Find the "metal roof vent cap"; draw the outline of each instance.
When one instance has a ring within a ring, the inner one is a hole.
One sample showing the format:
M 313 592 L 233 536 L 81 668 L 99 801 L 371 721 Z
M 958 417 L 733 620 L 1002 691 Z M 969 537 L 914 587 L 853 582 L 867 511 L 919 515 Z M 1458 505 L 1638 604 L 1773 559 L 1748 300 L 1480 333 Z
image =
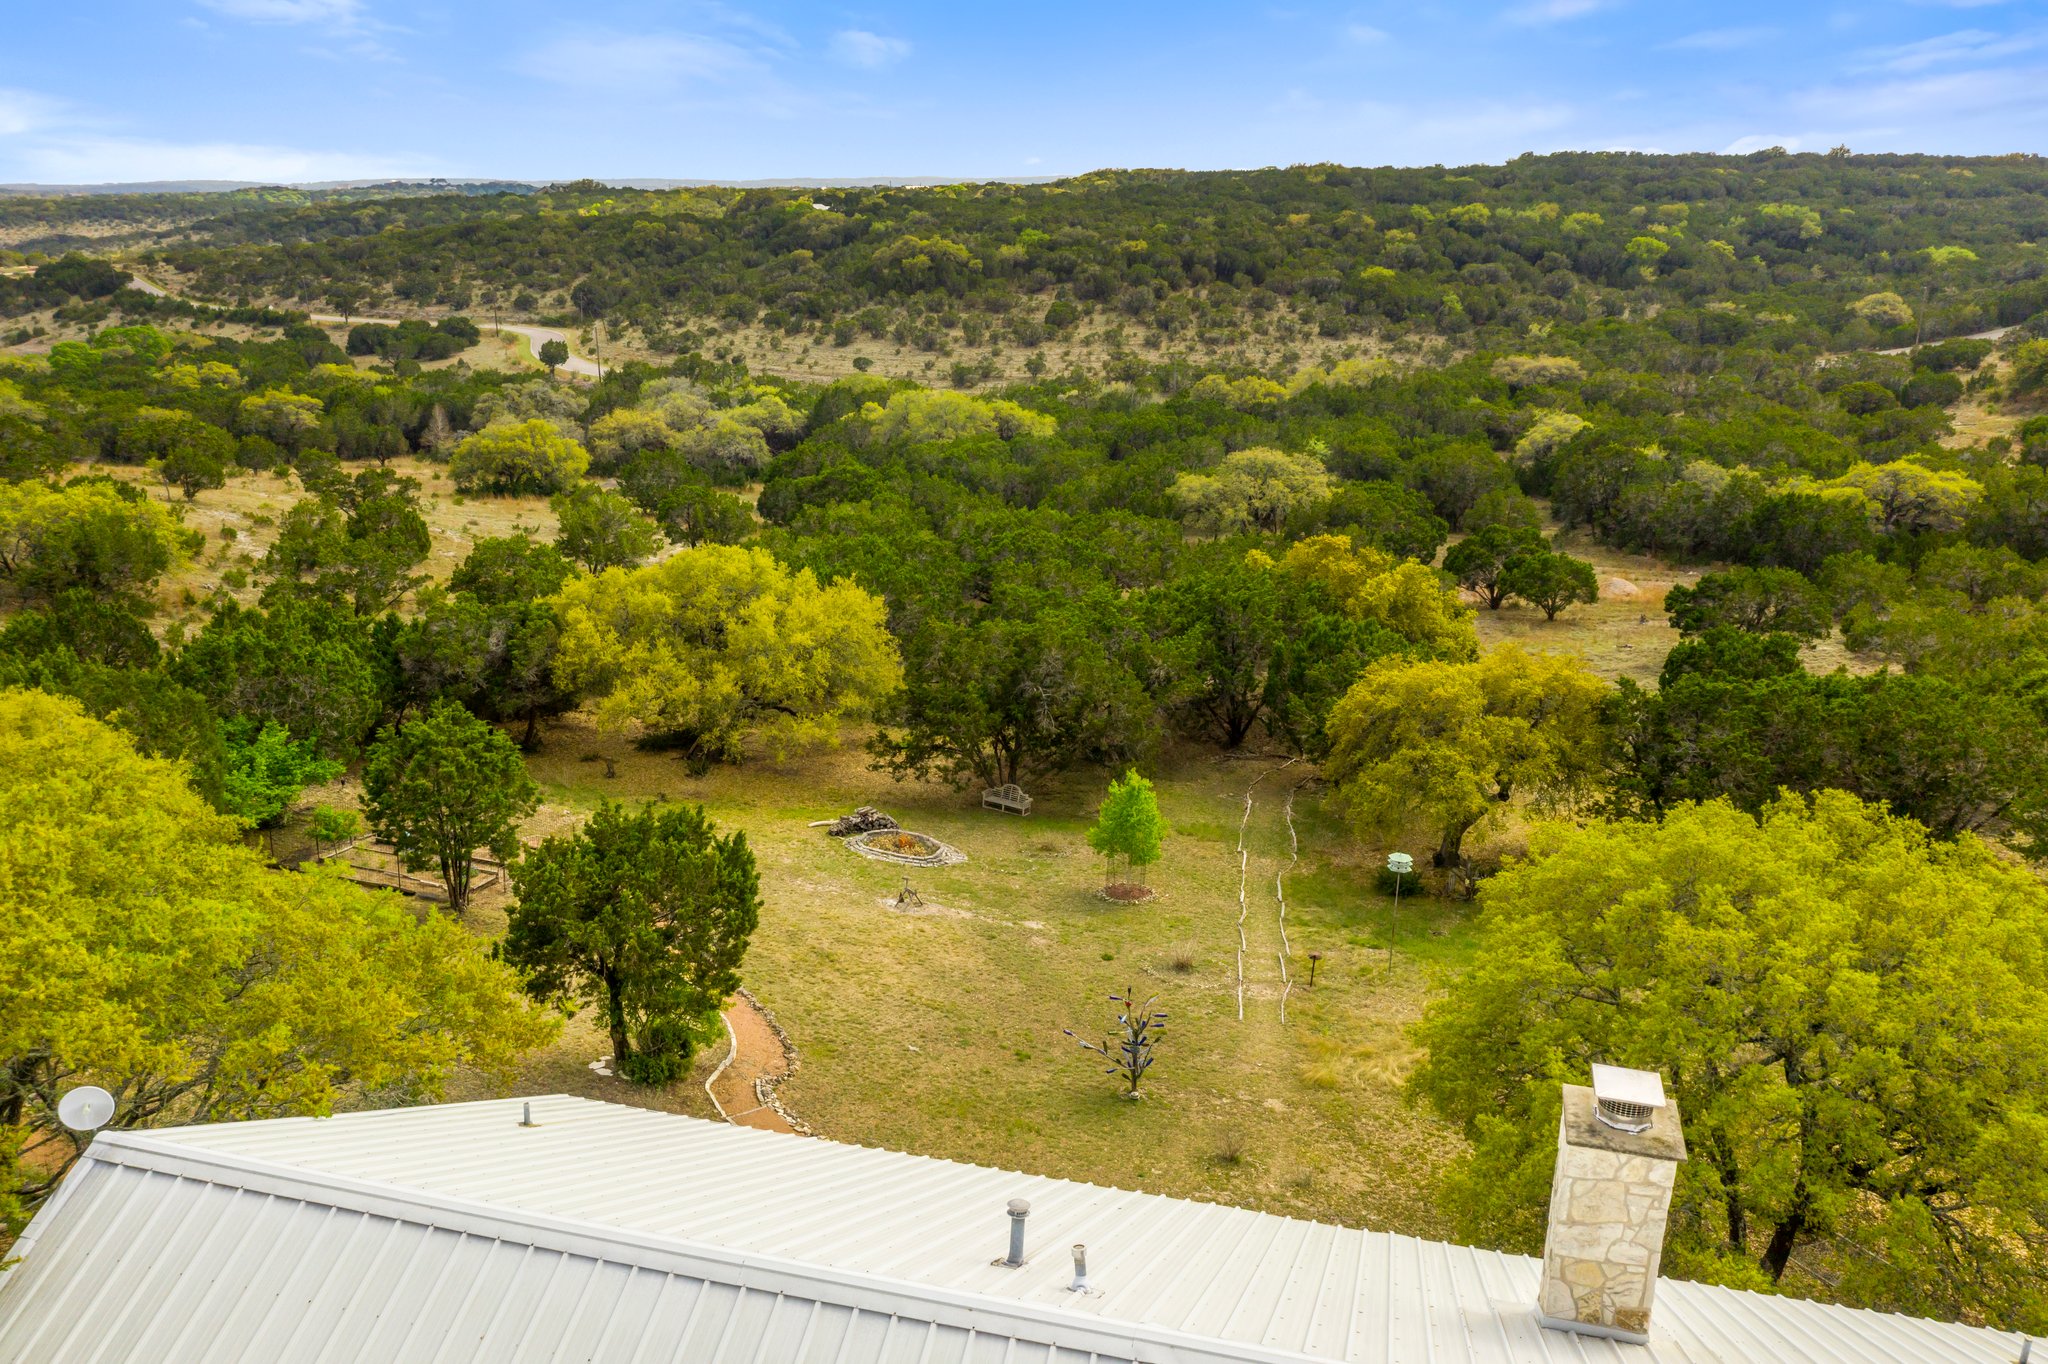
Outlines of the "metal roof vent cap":
M 1660 1075 L 1656 1072 L 1595 1063 L 1591 1067 L 1596 1119 L 1619 1132 L 1638 1133 L 1649 1131 L 1657 1111 L 1668 1106 Z
M 1021 1199 L 1010 1199 L 1007 1205 L 1007 1213 L 1010 1220 L 1008 1253 L 993 1263 L 1007 1267 L 1019 1267 L 1025 1262 L 1025 1243 L 1026 1223 L 1030 1210 L 1028 1201 Z

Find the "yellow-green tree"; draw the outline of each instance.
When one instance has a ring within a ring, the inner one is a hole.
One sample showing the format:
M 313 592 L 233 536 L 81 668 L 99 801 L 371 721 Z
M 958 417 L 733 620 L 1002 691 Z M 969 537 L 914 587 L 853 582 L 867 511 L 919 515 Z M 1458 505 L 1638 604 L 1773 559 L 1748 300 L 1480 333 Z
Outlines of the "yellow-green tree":
M 1355 547 L 1347 535 L 1317 535 L 1293 544 L 1279 563 L 1286 572 L 1324 586 L 1352 618 L 1382 624 L 1446 659 L 1472 659 L 1478 652 L 1472 609 L 1462 602 L 1440 573 L 1414 560 L 1401 560 L 1369 546 Z
M 1135 884 L 1142 884 L 1143 869 L 1159 860 L 1166 828 L 1152 784 L 1133 769 L 1122 778 L 1112 782 L 1099 809 L 1096 823 L 1086 832 L 1089 846 L 1105 858 L 1105 889 L 1113 886 L 1116 859 L 1122 858 Z
M 75 1158 L 85 1141 L 56 1122 L 59 1094 L 81 1083 L 99 1084 L 117 1096 L 114 1128 L 327 1112 L 344 1096 L 368 1104 L 431 1101 L 459 1065 L 504 1075 L 518 1053 L 547 1039 L 551 1022 L 526 1008 L 511 970 L 489 959 L 480 941 L 449 921 L 418 922 L 396 897 L 355 887 L 335 873 L 277 873 L 240 840 L 237 827 L 190 790 L 182 764 L 139 756 L 127 735 L 87 716 L 76 702 L 38 692 L 0 692 L 0 1000 L 0 1216 L 17 1225 Z
M 627 408 L 608 413 L 591 424 L 589 446 L 593 469 L 608 473 L 616 471 L 635 455 L 650 449 L 666 449 L 675 447 L 678 435 L 659 412 Z
M 867 403 L 861 413 L 873 438 L 887 442 L 926 443 L 987 435 L 1010 439 L 1020 435 L 1044 436 L 1052 434 L 1058 425 L 1053 418 L 1004 399 L 985 399 L 962 393 L 923 389 L 905 389 L 892 394 L 886 403 Z
M 288 450 L 297 451 L 310 442 L 320 429 L 323 406 L 318 398 L 281 389 L 273 389 L 241 399 L 239 406 L 239 424 L 242 432 L 263 436 Z
M 1334 484 L 1322 461 L 1316 455 L 1259 447 L 1230 453 L 1211 473 L 1181 473 L 1169 492 L 1183 520 L 1194 529 L 1217 534 L 1278 530 L 1289 516 L 1328 497 Z
M 704 545 L 636 570 L 616 569 L 568 584 L 555 601 L 563 624 L 555 676 L 571 690 L 596 698 L 599 723 L 615 729 L 635 725 L 679 748 L 696 764 L 735 759 L 746 739 L 759 738 L 779 755 L 799 746 L 833 741 L 843 723 L 870 715 L 902 682 L 901 663 L 882 601 L 848 580 L 821 585 L 808 569 L 792 573 L 765 549 Z
M 2028 869 L 2008 865 L 1972 837 L 1937 842 L 1920 826 L 1839 791 L 1788 798 L 1752 817 L 1722 802 L 1677 808 L 1660 822 L 1539 826 L 1529 856 L 1485 883 L 1478 958 L 1429 1008 L 1418 1034 L 1429 1050 L 1414 1087 L 1473 1142 L 1447 1179 L 1445 1205 L 1461 1237 L 1529 1252 L 1541 1247 L 1563 1081 L 1584 1082 L 1592 1060 L 1659 1070 L 1679 1105 L 1688 1145 L 1666 1241 L 1666 1266 L 1678 1275 L 1762 1286 L 1813 1271 L 1832 1297 L 1890 1310 L 1986 1320 L 2038 1333 L 2048 1328 L 2048 896 Z
M 173 511 L 106 480 L 92 480 L 61 488 L 34 481 L 0 483 L 0 573 L 31 590 L 51 596 L 72 587 L 118 594 L 143 588 L 184 559 L 197 537 L 184 529 Z
M 1936 470 L 1907 459 L 1879 465 L 1859 463 L 1825 486 L 1860 495 L 1877 527 L 1885 531 L 1953 531 L 1959 529 L 1967 515 L 1983 496 L 1983 484 L 1955 470 Z
M 1577 659 L 1530 653 L 1504 644 L 1472 663 L 1383 659 L 1373 663 L 1334 709 L 1326 727 L 1332 749 L 1324 770 L 1337 785 L 1339 800 L 1367 836 L 1387 838 L 1409 829 L 1423 830 L 1436 840 L 1435 864 L 1455 870 L 1463 863 L 1463 840 L 1474 829 L 1501 818 L 1517 795 L 1542 804 L 1564 803 L 1586 792 L 1600 768 L 1603 737 L 1601 711 L 1610 688 Z
M 450 459 L 450 474 L 460 490 L 496 493 L 555 493 L 574 485 L 589 468 L 589 455 L 578 442 L 564 435 L 554 423 L 541 417 L 526 420 L 493 424 L 461 441 Z

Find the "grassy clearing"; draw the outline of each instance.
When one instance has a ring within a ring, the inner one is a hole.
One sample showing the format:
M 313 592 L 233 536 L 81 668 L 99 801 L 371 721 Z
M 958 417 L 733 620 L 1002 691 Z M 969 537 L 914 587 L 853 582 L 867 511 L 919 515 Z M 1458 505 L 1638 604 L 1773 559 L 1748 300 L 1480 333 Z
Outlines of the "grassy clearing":
M 243 602 L 253 602 L 263 586 L 253 571 L 276 538 L 280 519 L 305 492 L 295 476 L 285 472 L 234 475 L 223 488 L 205 491 L 189 502 L 173 491 L 169 503 L 182 508 L 186 525 L 203 533 L 207 544 L 198 556 L 161 580 L 156 593 L 164 622 L 182 620 L 190 624 L 201 616 L 205 599 L 219 586 Z M 551 541 L 558 525 L 545 497 L 466 497 L 456 491 L 444 465 L 410 456 L 388 462 L 388 469 L 421 482 L 421 506 L 432 535 L 432 548 L 420 571 L 436 581 L 445 581 L 479 538 L 505 536 L 524 530 Z M 95 465 L 89 470 L 144 487 L 156 500 L 165 500 L 164 484 L 145 468 L 126 465 Z M 236 569 L 244 576 L 241 588 L 231 586 Z
M 1626 554 L 1597 543 L 1583 534 L 1561 533 L 1555 525 L 1545 526 L 1560 550 L 1593 563 L 1600 582 L 1600 601 L 1571 607 L 1549 622 L 1540 610 L 1515 600 L 1494 611 L 1478 605 L 1476 624 L 1482 650 L 1512 641 L 1531 651 L 1582 656 L 1595 673 L 1610 680 L 1627 677 L 1654 684 L 1667 654 L 1680 638 L 1664 616 L 1663 599 L 1670 586 L 1697 582 L 1701 570 L 1679 569 L 1644 556 Z
M 1416 1057 L 1404 1030 L 1420 1011 L 1432 968 L 1461 961 L 1470 949 L 1469 908 L 1406 896 L 1397 922 L 1371 883 L 1373 861 L 1308 788 L 1295 801 L 1302 856 L 1288 893 L 1295 987 L 1282 1025 L 1273 877 L 1288 855 L 1282 809 L 1300 767 L 1261 782 L 1250 825 L 1245 1020 L 1236 1011 L 1237 832 L 1246 784 L 1276 762 L 1178 755 L 1156 773 L 1162 809 L 1173 827 L 1149 905 L 1115 905 L 1100 897 L 1101 868 L 1081 837 L 1107 774 L 1092 773 L 1034 787 L 1035 813 L 1024 819 L 981 811 L 973 796 L 870 774 L 858 749 L 690 777 L 672 757 L 644 752 L 574 721 L 553 729 L 531 765 L 548 798 L 529 835 L 569 828 L 602 798 L 700 800 L 722 825 L 745 830 L 762 867 L 765 909 L 744 974 L 793 1035 L 804 1061 L 783 1097 L 824 1135 L 841 1140 L 1423 1234 L 1443 1234 L 1427 1186 L 1459 1144 L 1454 1134 L 1404 1101 L 1399 1086 Z M 969 853 L 964 866 L 908 872 L 926 907 L 911 914 L 890 908 L 905 869 L 861 858 L 807 823 L 868 802 Z M 1129 984 L 1174 1015 L 1145 1099 L 1132 1104 L 1061 1029 L 1098 1037 L 1112 1018 L 1107 996 Z M 518 1076 L 519 1092 L 564 1090 L 679 1111 L 710 1112 L 698 1082 L 640 1091 L 587 1070 L 608 1047 L 581 1018 Z M 494 891 L 471 914 L 477 932 L 502 932 L 505 897 Z M 1315 990 L 1305 988 L 1309 951 L 1323 953 Z
M 1625 677 L 1654 686 L 1669 652 L 1681 637 L 1664 616 L 1664 595 L 1673 585 L 1695 585 L 1702 574 L 1724 566 L 1680 568 L 1646 556 L 1628 554 L 1595 542 L 1583 532 L 1562 532 L 1553 522 L 1545 527 L 1560 550 L 1592 563 L 1600 581 L 1600 601 L 1568 608 L 1555 621 L 1547 621 L 1539 609 L 1514 601 L 1495 611 L 1479 605 L 1474 619 L 1482 651 L 1510 641 L 1532 651 L 1582 657 L 1595 674 L 1611 681 Z M 1838 632 L 1801 650 L 1807 670 L 1824 674 L 1842 667 L 1853 673 L 1869 673 L 1882 666 L 1877 660 L 1849 652 Z

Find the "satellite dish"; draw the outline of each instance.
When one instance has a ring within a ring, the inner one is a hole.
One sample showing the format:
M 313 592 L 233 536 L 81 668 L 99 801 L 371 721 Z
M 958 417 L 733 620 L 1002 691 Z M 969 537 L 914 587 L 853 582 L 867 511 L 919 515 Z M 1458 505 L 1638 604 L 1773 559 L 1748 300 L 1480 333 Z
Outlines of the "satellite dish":
M 84 1086 L 70 1091 L 61 1098 L 58 1105 L 58 1119 L 68 1129 L 79 1132 L 95 1131 L 104 1125 L 113 1117 L 117 1102 L 107 1090 L 96 1086 Z

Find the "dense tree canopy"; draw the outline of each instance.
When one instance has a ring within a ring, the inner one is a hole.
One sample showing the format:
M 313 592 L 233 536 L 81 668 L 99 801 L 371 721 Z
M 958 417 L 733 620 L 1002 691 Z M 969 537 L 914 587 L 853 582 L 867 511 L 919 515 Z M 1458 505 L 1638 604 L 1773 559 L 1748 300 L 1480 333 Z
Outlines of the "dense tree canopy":
M 849 581 L 822 585 L 807 568 L 791 572 L 764 549 L 699 546 L 640 569 L 617 569 L 566 584 L 557 601 L 563 627 L 555 671 L 569 686 L 597 698 L 598 718 L 612 726 L 634 725 L 702 762 L 737 759 L 745 742 L 755 738 L 777 751 L 836 739 L 841 723 L 876 711 L 903 681 L 896 644 L 886 629 L 882 602 Z
M 0 992 L 10 1003 L 0 1014 L 0 1215 L 11 1230 L 77 1156 L 86 1138 L 62 1127 L 54 1114 L 59 1093 L 77 1084 L 100 1084 L 118 1098 L 112 1128 L 325 1112 L 338 1102 L 405 1103 L 435 1099 L 458 1065 L 504 1074 L 516 1054 L 550 1035 L 548 1020 L 521 1007 L 512 973 L 487 959 L 482 943 L 448 923 L 417 920 L 392 898 L 356 888 L 336 875 L 275 873 L 186 783 L 181 764 L 140 756 L 122 733 L 85 715 L 76 702 L 35 692 L 0 692 L 0 904 Z
M 1457 890 L 1515 853 L 1525 812 L 1679 821 L 1702 799 L 1765 816 L 1785 792 L 1851 792 L 1922 824 L 1944 869 L 1980 834 L 2025 857 L 2048 839 L 2048 452 L 2044 171 L 2030 159 L 1824 156 L 1529 156 L 1500 167 L 1099 173 L 1048 186 L 645 191 L 579 184 L 0 201 L 0 315 L 10 317 L 0 360 L 0 682 L 71 699 L 151 756 L 183 763 L 203 800 L 255 824 L 290 820 L 303 783 L 355 759 L 376 732 L 491 734 L 487 765 L 513 787 L 518 761 L 490 724 L 538 744 L 544 720 L 574 708 L 699 764 L 865 733 L 879 770 L 967 785 L 1048 779 L 1079 790 L 1175 745 L 1300 754 L 1334 784 L 1332 805 L 1374 846 L 1424 837 Z M 1656 684 L 1603 685 L 1576 661 L 1480 646 L 1466 598 L 1562 613 L 1600 591 L 1591 566 L 1553 547 L 1592 543 L 1668 561 L 1677 644 Z M 633 1002 L 557 952 L 541 995 L 605 1001 L 621 1060 L 646 1078 L 673 1074 L 738 957 Z M 1929 1194 L 1934 1240 L 1910 1241 L 1908 1202 L 1872 1252 L 1910 1275 L 1960 1254 L 1954 1310 L 2020 1319 L 2005 1255 L 2032 1233 L 2013 1217 L 1988 1230 Z M 468 363 L 479 308 L 575 333 L 602 318 L 607 369 L 600 379 Z M 538 509 L 513 501 L 446 519 L 442 470 L 469 495 L 550 496 L 560 539 L 478 538 L 486 515 L 529 526 Z M 1798 1265 L 1894 1186 L 1816 1195 Z M 132 251 L 180 297 L 123 289 L 122 269 L 66 251 L 89 216 L 96 250 Z M 292 308 L 374 315 L 388 306 L 420 321 L 329 331 Z M 1846 1298 L 1909 1303 L 1907 1292 L 1825 1265 Z M 586 918 L 581 892 L 554 897 L 559 925 Z M 633 918 L 633 944 L 672 941 Z
M 1665 1246 L 1672 1271 L 1744 1284 L 1781 1278 L 1795 1252 L 1812 1252 L 1839 1293 L 1894 1310 L 1990 1315 L 2039 1332 L 2048 1321 L 2048 1219 L 2038 1193 L 2048 1175 L 2043 1106 L 2048 1097 L 2048 896 L 2028 873 L 2003 865 L 1975 840 L 1939 844 L 1914 824 L 1833 792 L 1775 803 L 1754 818 L 1722 803 L 1677 808 L 1660 822 L 1546 827 L 1533 842 L 1532 859 L 1497 875 L 1482 890 L 1482 945 L 1476 963 L 1428 1009 L 1420 1034 L 1430 1052 L 1413 1083 L 1474 1142 L 1447 1188 L 1461 1234 L 1532 1251 L 1539 1247 L 1556 1143 L 1558 1090 L 1596 1060 L 1660 1070 L 1680 1107 L 1689 1145 Z
M 1516 794 L 1563 802 L 1590 792 L 1603 753 L 1602 709 L 1608 690 L 1579 660 L 1525 652 L 1503 644 L 1472 663 L 1386 659 L 1372 664 L 1334 709 L 1329 721 L 1331 748 L 1326 770 L 1338 786 L 1339 799 L 1366 832 L 1388 838 L 1413 828 L 1435 840 L 1434 861 L 1455 871 L 1463 861 L 1463 840 L 1476 825 L 1501 817 Z

